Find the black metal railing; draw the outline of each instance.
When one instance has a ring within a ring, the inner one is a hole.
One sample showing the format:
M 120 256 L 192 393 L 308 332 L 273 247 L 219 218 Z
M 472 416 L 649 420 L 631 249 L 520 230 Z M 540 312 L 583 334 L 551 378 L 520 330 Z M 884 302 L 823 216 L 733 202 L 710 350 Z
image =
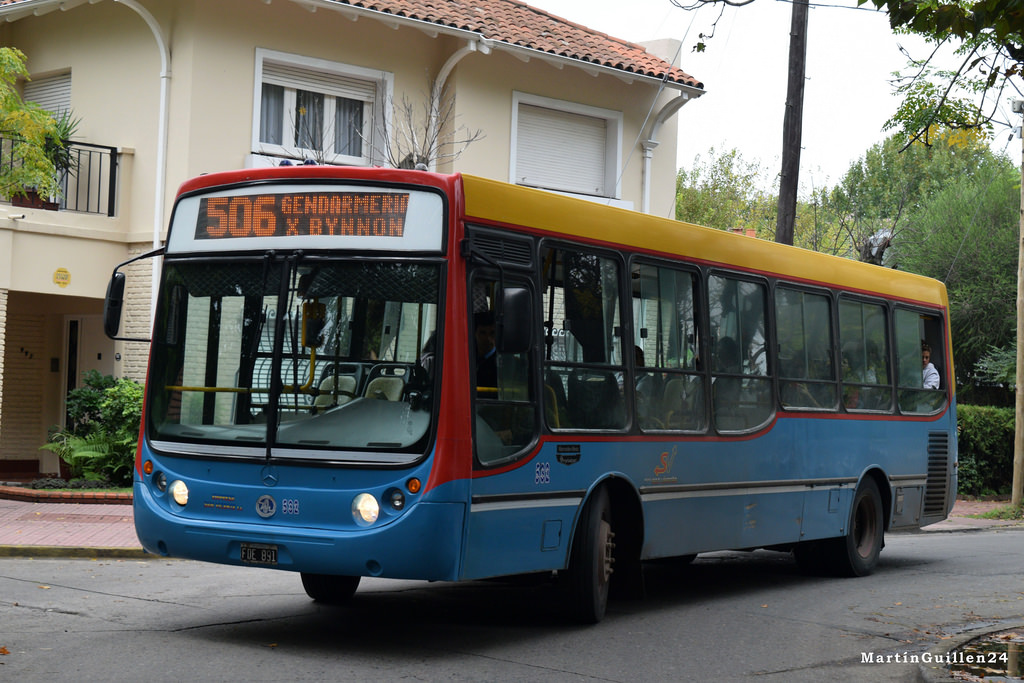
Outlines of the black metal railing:
M 60 196 L 48 198 L 63 210 L 104 215 L 112 218 L 115 214 L 117 193 L 118 155 L 116 147 L 81 142 L 71 142 L 68 147 L 72 166 L 59 177 Z M 15 153 L 11 138 L 0 137 L 0 169 L 8 169 L 16 166 L 22 162 Z
M 60 183 L 62 195 L 59 200 L 60 209 L 105 215 L 111 217 L 115 216 L 118 167 L 118 153 L 115 147 L 86 143 L 72 142 L 69 147 L 72 164 L 71 169 L 62 175 Z

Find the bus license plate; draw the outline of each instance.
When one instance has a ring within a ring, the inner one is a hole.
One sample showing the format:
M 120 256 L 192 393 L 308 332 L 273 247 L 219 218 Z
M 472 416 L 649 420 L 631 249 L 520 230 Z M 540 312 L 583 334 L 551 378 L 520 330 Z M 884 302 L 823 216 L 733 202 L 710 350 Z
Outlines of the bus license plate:
M 277 565 L 277 546 L 273 545 L 249 543 L 241 543 L 240 557 L 241 561 L 250 564 Z

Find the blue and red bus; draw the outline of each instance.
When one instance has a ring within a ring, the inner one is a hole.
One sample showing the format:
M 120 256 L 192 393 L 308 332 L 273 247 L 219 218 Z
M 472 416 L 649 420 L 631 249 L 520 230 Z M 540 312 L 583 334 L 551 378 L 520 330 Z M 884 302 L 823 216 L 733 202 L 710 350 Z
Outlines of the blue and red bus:
M 352 597 L 362 576 L 452 581 L 534 573 L 550 575 L 564 586 L 568 609 L 585 622 L 603 618 L 611 584 L 636 587 L 644 561 L 728 549 L 769 548 L 793 552 L 799 564 L 815 571 L 864 576 L 875 568 L 886 531 L 924 526 L 946 518 L 956 493 L 955 399 L 946 292 L 935 280 L 481 178 L 402 170 L 299 166 L 208 174 L 181 185 L 163 254 L 134 487 L 134 521 L 143 547 L 158 555 L 295 571 L 313 600 L 340 603 Z M 108 333 L 116 336 L 125 275 L 115 268 L 107 303 Z M 922 386 L 921 349 L 926 344 L 941 379 L 939 389 Z

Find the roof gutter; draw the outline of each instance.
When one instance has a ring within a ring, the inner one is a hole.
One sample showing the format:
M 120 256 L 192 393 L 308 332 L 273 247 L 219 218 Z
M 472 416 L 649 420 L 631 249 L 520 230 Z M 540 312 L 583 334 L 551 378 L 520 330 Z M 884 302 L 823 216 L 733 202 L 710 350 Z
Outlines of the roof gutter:
M 164 222 L 164 200 L 166 192 L 166 157 L 168 141 L 169 93 L 171 75 L 170 66 L 170 49 L 161 27 L 153 15 L 134 0 L 112 0 L 135 11 L 146 23 L 152 32 L 157 44 L 161 59 L 160 82 L 160 99 L 158 117 L 158 127 L 152 245 L 157 250 L 161 245 L 161 235 Z M 155 310 L 158 291 L 158 268 L 161 262 L 154 260 L 151 284 L 151 320 Z
M 429 132 L 434 140 L 439 140 L 440 133 L 439 129 L 440 123 L 439 118 L 441 110 L 441 102 L 447 80 L 455 66 L 465 57 L 476 52 L 485 55 L 491 54 L 491 42 L 480 38 L 480 40 L 469 40 L 466 45 L 452 54 L 441 68 L 432 85 L 430 108 Z M 436 159 L 430 161 L 431 170 L 436 170 Z
M 658 136 L 662 127 L 666 121 L 677 113 L 679 109 L 689 101 L 690 97 L 689 93 L 684 92 L 664 105 L 651 124 L 650 130 L 642 144 L 643 153 L 642 174 L 642 188 L 641 211 L 646 214 L 650 213 L 650 197 L 652 170 L 651 163 L 654 151 L 660 143 Z

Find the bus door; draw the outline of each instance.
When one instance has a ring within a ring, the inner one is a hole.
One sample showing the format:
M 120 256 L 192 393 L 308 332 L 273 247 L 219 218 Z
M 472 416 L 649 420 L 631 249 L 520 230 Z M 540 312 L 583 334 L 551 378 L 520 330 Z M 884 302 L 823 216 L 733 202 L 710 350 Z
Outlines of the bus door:
M 535 352 L 534 290 L 527 278 L 497 272 L 489 268 L 474 272 L 470 284 L 470 346 L 473 351 L 470 380 L 474 406 L 473 420 L 474 472 L 470 521 L 464 575 L 471 577 L 525 572 L 536 569 L 544 528 L 543 514 L 523 504 L 534 485 L 533 469 L 524 461 L 534 453 L 539 424 Z

